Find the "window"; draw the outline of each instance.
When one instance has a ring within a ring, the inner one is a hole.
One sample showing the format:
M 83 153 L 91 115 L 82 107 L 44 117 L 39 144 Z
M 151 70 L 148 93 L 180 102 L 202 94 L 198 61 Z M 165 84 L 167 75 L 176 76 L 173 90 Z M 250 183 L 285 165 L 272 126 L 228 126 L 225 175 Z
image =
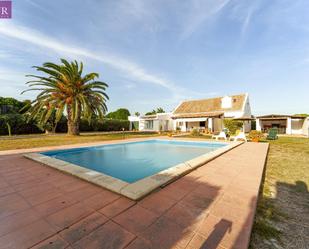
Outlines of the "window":
M 200 125 L 198 126 L 203 127 L 207 126 L 206 125 L 206 122 L 204 121 L 200 121 Z
M 153 120 L 149 120 L 145 122 L 145 129 L 153 129 Z

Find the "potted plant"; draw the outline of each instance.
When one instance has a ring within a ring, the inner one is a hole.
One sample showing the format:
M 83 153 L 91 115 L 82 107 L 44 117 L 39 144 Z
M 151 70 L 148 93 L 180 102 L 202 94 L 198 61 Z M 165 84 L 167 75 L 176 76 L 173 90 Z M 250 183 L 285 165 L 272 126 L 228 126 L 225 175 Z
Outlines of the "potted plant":
M 259 142 L 263 137 L 263 133 L 260 131 L 252 130 L 251 132 L 250 130 L 249 137 L 250 138 L 252 142 Z

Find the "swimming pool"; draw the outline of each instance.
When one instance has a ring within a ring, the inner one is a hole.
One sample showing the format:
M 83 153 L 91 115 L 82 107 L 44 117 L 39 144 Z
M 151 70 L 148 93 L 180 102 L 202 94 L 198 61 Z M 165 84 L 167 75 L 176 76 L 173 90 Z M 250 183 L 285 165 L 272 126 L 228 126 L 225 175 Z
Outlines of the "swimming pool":
M 161 171 L 209 152 L 213 151 L 226 145 L 222 143 L 196 142 L 157 140 L 150 140 L 138 142 L 122 143 L 116 144 L 65 150 L 46 152 L 41 154 L 51 157 L 75 164 L 122 180 L 129 183 L 132 183 L 148 176 L 153 175 Z
M 154 139 L 135 139 L 135 141 L 113 142 L 107 142 L 108 144 L 101 144 L 97 146 L 48 151 L 39 153 L 28 153 L 23 155 L 27 158 L 95 184 L 134 200 L 140 199 L 156 189 L 164 186 L 228 151 L 241 144 L 243 142 L 209 142 Z

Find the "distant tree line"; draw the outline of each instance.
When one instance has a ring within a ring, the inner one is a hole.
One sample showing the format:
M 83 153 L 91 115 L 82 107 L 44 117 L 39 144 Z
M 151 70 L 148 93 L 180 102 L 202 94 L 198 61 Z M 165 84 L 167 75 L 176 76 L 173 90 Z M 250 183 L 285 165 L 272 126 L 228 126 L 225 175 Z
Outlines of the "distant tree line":
M 160 107 L 158 108 L 146 113 L 145 115 L 153 115 L 159 113 L 165 113 L 165 110 L 162 108 Z
M 8 97 L 0 97 L 0 135 L 23 134 L 29 134 L 57 132 L 65 133 L 68 129 L 67 124 L 67 119 L 66 115 L 62 115 L 61 119 L 55 124 L 55 112 L 52 113 L 47 122 L 43 124 L 37 119 L 28 119 L 28 114 L 27 112 L 31 106 L 31 101 L 29 100 L 20 101 L 16 99 Z M 104 118 L 100 119 L 93 116 L 90 121 L 82 118 L 80 124 L 80 130 L 83 131 L 119 131 L 123 129 L 128 130 L 129 126 L 128 116 L 131 114 L 126 108 L 121 108 L 113 112 L 108 113 Z
M 52 133 L 57 132 L 64 133 L 68 131 L 67 120 L 66 115 L 62 115 L 59 121 L 56 122 L 56 111 L 52 112 L 47 122 L 43 123 L 39 120 L 40 116 L 34 119 L 29 119 L 28 111 L 31 107 L 31 101 L 29 100 L 20 101 L 14 98 L 8 97 L 0 97 L 0 135 L 8 135 L 46 133 Z M 129 128 L 129 123 L 128 118 L 130 114 L 129 110 L 125 108 L 120 108 L 115 111 L 109 112 L 103 119 L 93 116 L 90 121 L 87 119 L 82 118 L 80 122 L 80 130 L 89 132 L 92 131 L 119 131 L 123 129 L 128 130 Z M 165 112 L 163 108 L 158 108 L 146 113 L 146 115 L 150 115 Z M 140 112 L 135 112 L 134 116 L 140 116 Z

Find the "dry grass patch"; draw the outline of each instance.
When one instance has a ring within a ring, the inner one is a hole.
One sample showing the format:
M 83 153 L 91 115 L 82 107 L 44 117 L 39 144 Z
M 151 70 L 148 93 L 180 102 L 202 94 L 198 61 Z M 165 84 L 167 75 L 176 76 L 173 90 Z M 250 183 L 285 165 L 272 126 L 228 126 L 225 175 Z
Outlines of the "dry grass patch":
M 270 149 L 267 162 L 263 187 L 260 194 L 255 222 L 251 239 L 250 248 L 255 249 L 292 248 L 299 249 L 307 249 L 309 244 L 309 149 L 309 138 L 280 137 L 278 140 L 270 142 Z
M 0 150 L 6 150 L 21 149 L 34 148 L 48 146 L 52 146 L 73 144 L 84 143 L 97 142 L 111 140 L 118 140 L 128 138 L 137 138 L 142 137 L 157 136 L 157 134 L 132 133 L 118 134 L 91 134 L 82 134 L 79 136 L 69 136 L 64 134 L 54 135 L 46 135 L 22 136 L 18 136 L 10 138 L 8 137 L 4 137 L 0 138 Z

